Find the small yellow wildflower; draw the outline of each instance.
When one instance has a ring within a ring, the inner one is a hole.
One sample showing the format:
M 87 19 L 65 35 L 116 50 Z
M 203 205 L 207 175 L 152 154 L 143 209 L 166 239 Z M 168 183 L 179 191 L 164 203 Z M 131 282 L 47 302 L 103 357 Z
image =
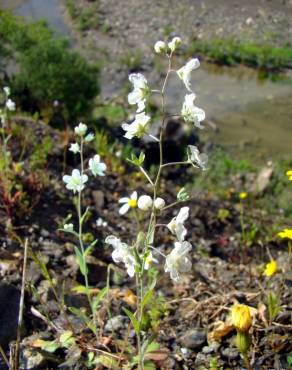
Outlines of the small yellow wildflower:
M 241 200 L 246 199 L 248 197 L 248 193 L 246 192 L 240 192 L 239 197 Z
M 286 173 L 286 174 L 291 182 L 292 180 L 292 170 L 288 170 Z
M 264 274 L 265 275 L 268 277 L 270 277 L 274 275 L 277 271 L 277 262 L 275 260 L 271 260 L 268 264 L 267 262 L 265 269 Z
M 243 332 L 247 332 L 250 328 L 252 324 L 252 318 L 251 314 L 250 309 L 247 305 L 240 304 L 236 304 L 232 307 L 231 311 L 232 321 L 237 331 Z
M 277 234 L 279 237 L 283 238 L 287 238 L 291 240 L 292 240 L 292 229 L 285 229 L 283 230 Z

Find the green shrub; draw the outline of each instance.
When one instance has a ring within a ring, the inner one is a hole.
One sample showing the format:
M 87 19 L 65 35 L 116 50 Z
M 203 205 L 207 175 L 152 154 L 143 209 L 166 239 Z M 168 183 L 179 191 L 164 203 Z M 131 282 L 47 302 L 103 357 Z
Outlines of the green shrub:
M 25 23 L 22 18 L 13 16 L 9 13 L 0 11 L 0 37 L 3 41 L 0 50 L 0 58 L 1 56 L 1 48 L 4 49 L 3 54 L 8 60 L 8 57 L 18 64 L 19 72 L 12 78 L 12 90 L 15 95 L 23 96 L 25 92 L 36 104 L 41 109 L 52 105 L 54 100 L 58 100 L 63 106 L 67 117 L 71 120 L 75 120 L 86 115 L 92 107 L 93 100 L 99 92 L 98 77 L 98 73 L 99 69 L 97 65 L 91 65 L 80 55 L 71 49 L 68 40 L 61 38 L 56 38 L 43 22 L 29 23 Z

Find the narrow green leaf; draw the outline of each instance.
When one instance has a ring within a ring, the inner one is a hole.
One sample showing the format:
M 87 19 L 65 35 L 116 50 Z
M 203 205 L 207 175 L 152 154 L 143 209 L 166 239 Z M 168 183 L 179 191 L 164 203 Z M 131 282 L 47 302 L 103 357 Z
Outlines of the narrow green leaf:
M 79 294 L 90 294 L 90 288 L 89 290 L 86 286 L 82 285 L 77 285 L 79 286 L 76 286 L 72 288 L 71 287 L 71 291 L 75 292 Z
M 75 246 L 74 245 L 74 249 L 78 264 L 81 272 L 84 276 L 88 274 L 88 271 L 85 259 L 83 255 L 79 249 Z
M 83 225 L 83 224 L 88 213 L 90 208 L 88 206 L 85 211 L 80 220 L 81 225 Z
M 97 295 L 94 300 L 93 303 L 93 310 L 97 310 L 96 309 L 98 305 L 107 293 L 108 291 L 108 287 L 104 287 Z
M 90 254 L 91 254 L 92 251 L 96 244 L 98 240 L 97 239 L 93 241 L 86 249 L 84 253 L 84 258 L 88 256 Z
M 140 325 L 138 321 L 134 315 L 133 314 L 133 313 L 128 310 L 129 309 L 123 308 L 123 310 L 127 315 L 131 321 L 132 324 L 136 333 L 139 334 L 140 332 Z
M 152 291 L 154 290 L 149 290 L 145 295 L 143 298 L 142 303 L 141 302 L 142 309 L 148 304 L 152 297 L 154 292 Z
M 80 318 L 87 326 L 90 321 L 90 318 L 89 318 L 80 310 L 74 307 L 70 307 L 68 308 L 70 312 L 71 312 L 76 316 Z

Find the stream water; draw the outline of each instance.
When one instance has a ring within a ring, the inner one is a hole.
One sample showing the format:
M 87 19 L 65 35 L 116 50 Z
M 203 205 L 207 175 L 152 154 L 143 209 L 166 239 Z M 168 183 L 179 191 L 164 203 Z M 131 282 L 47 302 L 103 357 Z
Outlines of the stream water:
M 196 103 L 206 111 L 208 120 L 216 125 L 217 130 L 207 129 L 200 133 L 215 142 L 223 145 L 236 154 L 243 154 L 259 161 L 281 157 L 291 157 L 292 151 L 292 81 L 286 81 L 272 82 L 268 80 L 259 80 L 257 72 L 251 69 L 242 67 L 230 68 L 203 63 L 202 68 L 194 72 L 194 86 L 198 97 Z M 70 30 L 64 21 L 59 0 L 0 0 L 0 7 L 10 7 L 16 13 L 34 20 L 45 19 L 50 27 L 58 34 L 70 36 Z M 169 101 L 172 106 L 183 100 L 184 89 L 177 79 L 170 79 L 168 93 L 170 97 Z

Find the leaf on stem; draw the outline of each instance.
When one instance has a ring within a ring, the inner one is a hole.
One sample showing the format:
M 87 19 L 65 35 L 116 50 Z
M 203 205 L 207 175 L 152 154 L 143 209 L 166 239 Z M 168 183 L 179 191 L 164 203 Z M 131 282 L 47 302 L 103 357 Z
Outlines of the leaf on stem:
M 77 262 L 78 262 L 81 273 L 85 276 L 88 274 L 88 269 L 86 263 L 85 258 L 81 251 L 75 246 L 74 245 L 75 256 L 76 254 Z
M 108 287 L 104 287 L 97 295 L 94 299 L 93 302 L 92 307 L 94 311 L 96 310 L 98 305 L 102 300 L 107 293 L 108 291 Z
M 136 333 L 137 334 L 141 333 L 140 332 L 140 324 L 132 312 L 131 313 L 128 309 L 124 308 L 123 307 L 123 311 L 126 313 L 130 320 L 133 326 Z

